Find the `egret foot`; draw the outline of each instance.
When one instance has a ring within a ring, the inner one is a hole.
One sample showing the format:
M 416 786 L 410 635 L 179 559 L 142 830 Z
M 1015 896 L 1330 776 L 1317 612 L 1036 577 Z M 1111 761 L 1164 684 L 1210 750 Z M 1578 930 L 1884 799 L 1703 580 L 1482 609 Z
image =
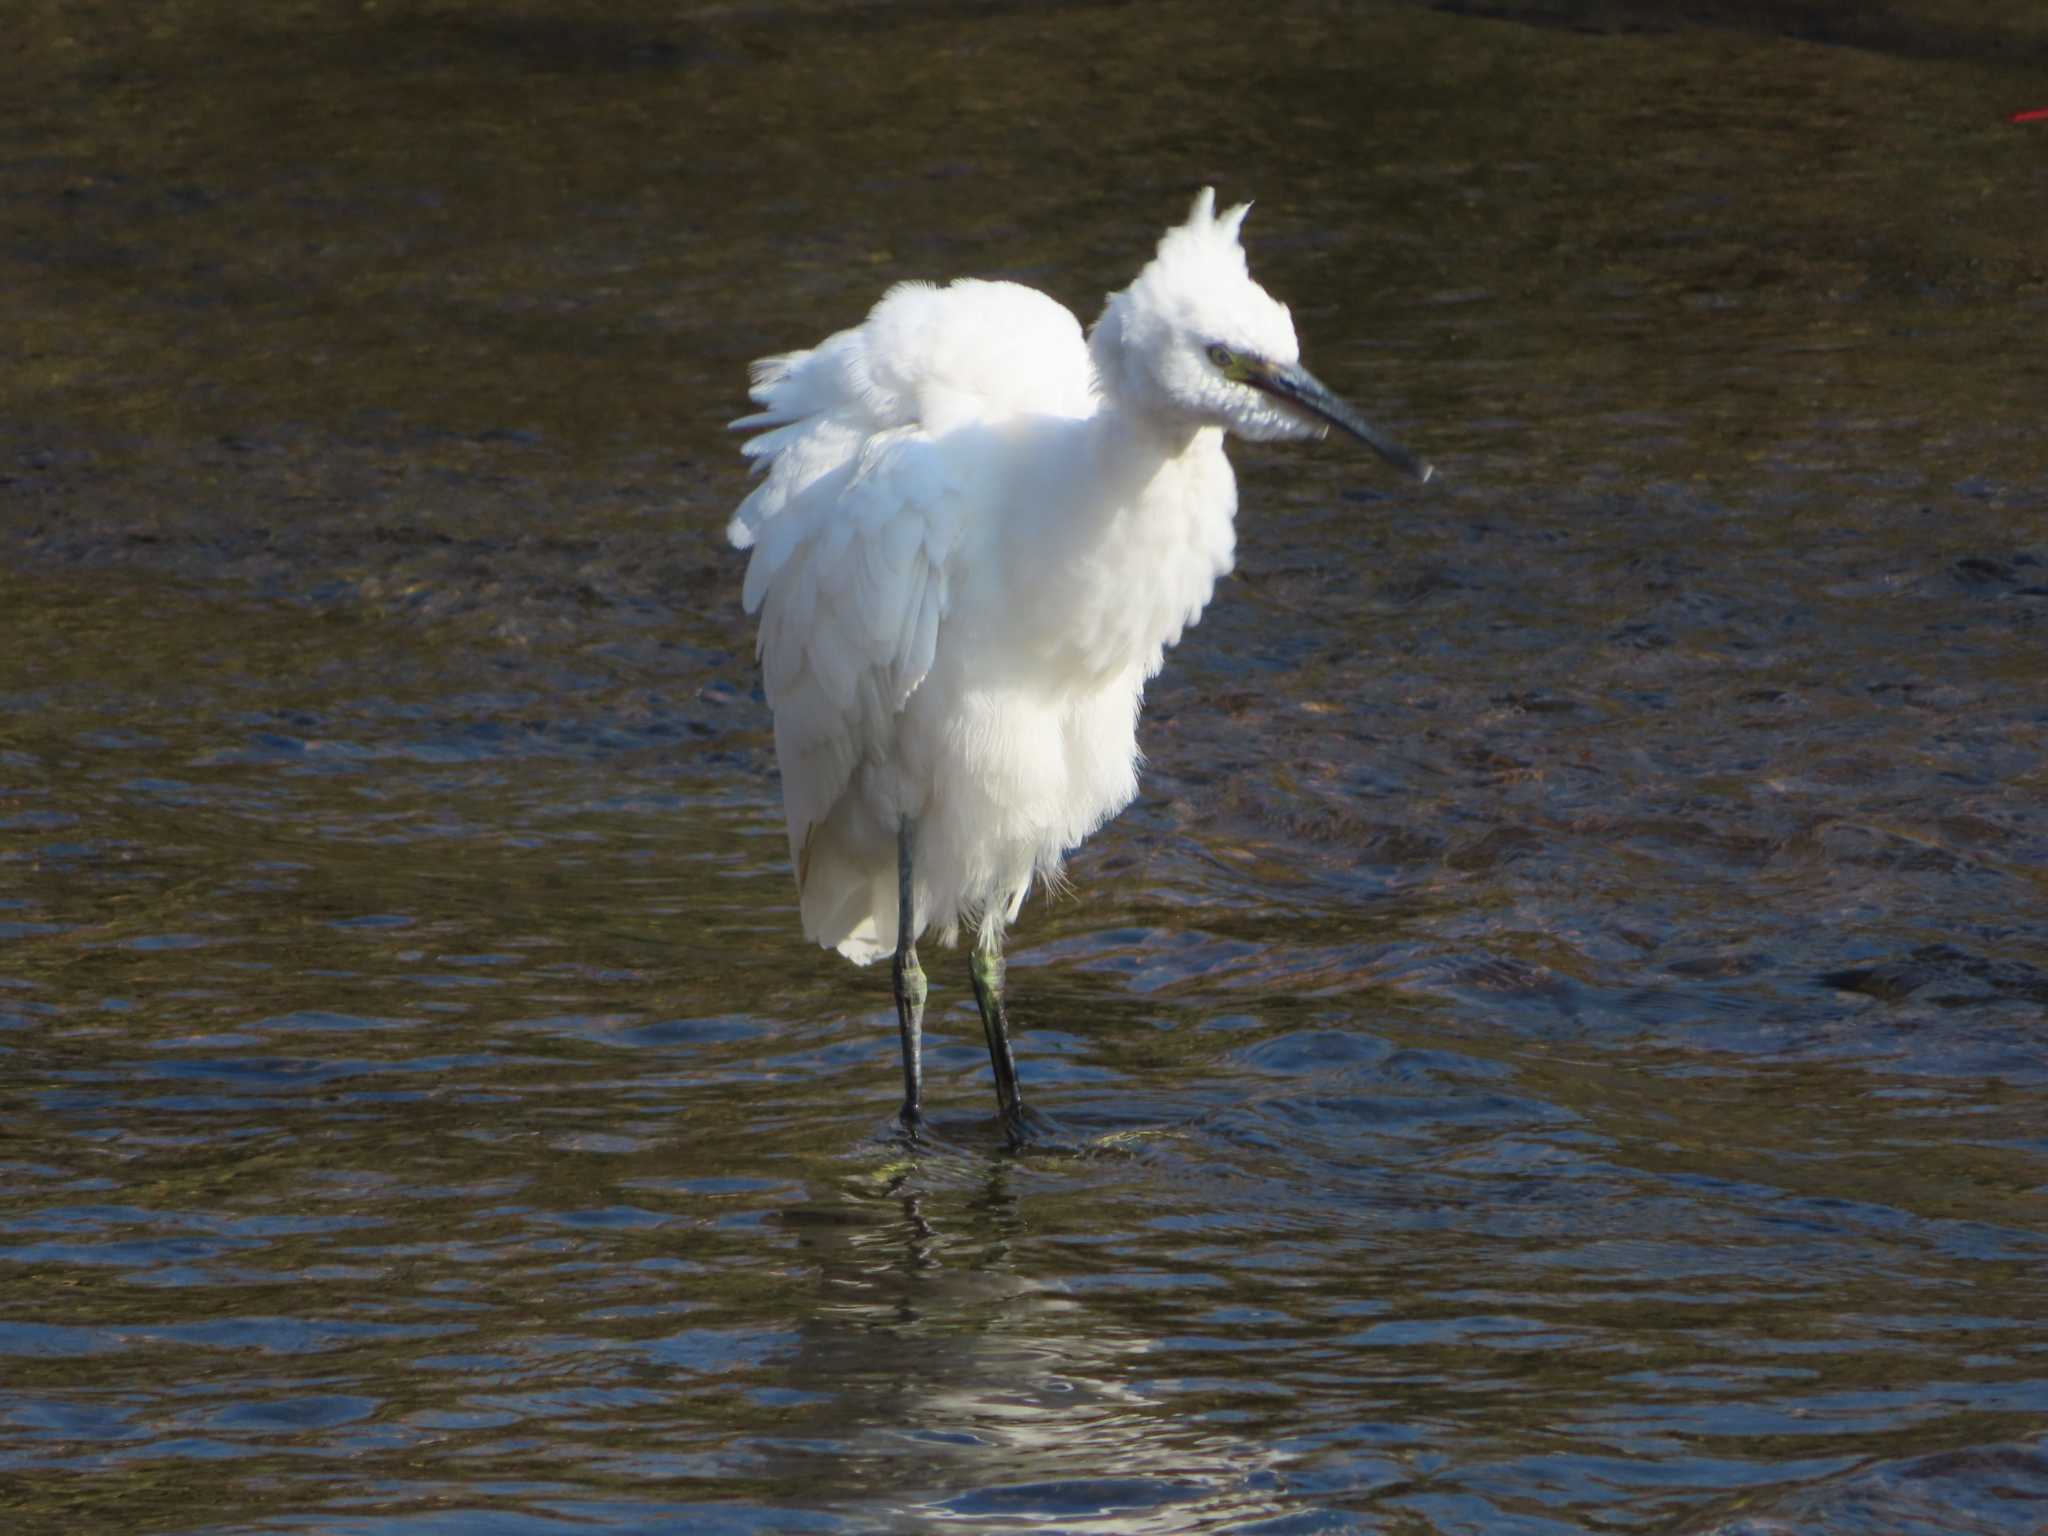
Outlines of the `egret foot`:
M 1008 1149 L 1013 1152 L 1031 1150 L 1070 1152 L 1074 1150 L 1073 1144 L 1062 1135 L 1056 1123 L 1042 1113 L 1020 1103 L 1011 1111 L 1005 1112 L 1001 1117 Z

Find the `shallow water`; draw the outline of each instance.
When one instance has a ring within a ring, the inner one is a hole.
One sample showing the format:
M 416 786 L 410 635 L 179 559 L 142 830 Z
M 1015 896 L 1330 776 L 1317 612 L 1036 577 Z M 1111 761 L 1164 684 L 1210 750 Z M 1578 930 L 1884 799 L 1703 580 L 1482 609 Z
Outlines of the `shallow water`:
M 1228 5 L 566 7 L 35 7 L 0 75 L 10 132 L 0 313 L 22 363 L 0 373 L 0 1060 L 0 1508 L 31 1531 L 738 1531 L 2033 1532 L 2048 1504 L 2048 434 L 2041 419 L 2048 130 L 2003 121 L 2041 100 L 2043 25 L 2029 6 L 1278 6 L 1254 33 Z M 911 1157 L 887 1136 L 898 1083 L 887 982 L 802 945 L 725 514 L 745 483 L 725 435 L 749 357 L 819 337 L 900 276 L 1016 275 L 1090 311 L 1205 179 L 1254 196 L 1253 268 L 1294 307 L 1309 363 L 1448 471 L 1423 493 L 1338 450 L 1242 450 L 1241 568 L 1150 694 L 1143 799 L 1073 860 L 1074 894 L 1026 907 L 1011 971 L 1026 1089 L 1059 1130 L 1052 1146 L 1003 1150 L 961 957 L 938 952 L 929 1075 L 939 1146 Z

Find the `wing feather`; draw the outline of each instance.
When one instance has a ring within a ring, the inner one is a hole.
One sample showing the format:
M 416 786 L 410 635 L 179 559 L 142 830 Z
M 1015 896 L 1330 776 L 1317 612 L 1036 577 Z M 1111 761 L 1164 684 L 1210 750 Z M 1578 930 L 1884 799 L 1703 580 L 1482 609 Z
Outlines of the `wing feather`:
M 924 585 L 916 610 L 915 628 L 910 631 L 910 640 L 903 652 L 904 663 L 898 674 L 895 706 L 900 710 L 934 662 L 938 627 L 947 607 L 945 599 L 947 583 L 943 572 L 935 572 Z
M 944 438 L 959 427 L 1029 415 L 1084 417 L 1095 407 L 1095 379 L 1082 332 L 1071 313 L 1046 296 L 1015 284 L 969 281 L 939 289 L 916 283 L 893 287 L 861 326 L 837 333 L 813 349 L 765 359 L 754 366 L 751 395 L 761 409 L 732 423 L 755 434 L 742 448 L 764 477 L 739 506 L 727 530 L 732 544 L 752 552 L 742 591 L 743 606 L 760 617 L 758 650 L 775 725 L 792 852 L 802 872 L 811 830 L 829 815 L 863 760 L 885 761 L 892 751 L 895 719 L 934 666 L 951 585 L 947 574 L 974 499 Z

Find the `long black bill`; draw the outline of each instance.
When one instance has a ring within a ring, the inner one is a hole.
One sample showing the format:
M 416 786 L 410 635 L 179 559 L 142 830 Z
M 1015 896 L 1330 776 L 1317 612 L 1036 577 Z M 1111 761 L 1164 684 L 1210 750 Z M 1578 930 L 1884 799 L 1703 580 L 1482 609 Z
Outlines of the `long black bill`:
M 1435 475 L 1435 469 L 1380 432 L 1355 409 L 1299 365 L 1241 358 L 1244 381 L 1335 427 L 1353 435 L 1374 450 L 1387 464 L 1425 484 Z

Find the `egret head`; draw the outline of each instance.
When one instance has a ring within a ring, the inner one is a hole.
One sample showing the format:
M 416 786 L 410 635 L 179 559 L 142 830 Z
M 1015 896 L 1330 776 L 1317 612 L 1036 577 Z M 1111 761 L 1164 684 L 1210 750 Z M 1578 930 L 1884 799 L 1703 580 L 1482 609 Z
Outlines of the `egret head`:
M 1397 467 L 1426 480 L 1432 472 L 1374 428 L 1299 365 L 1299 348 L 1289 311 L 1250 277 L 1239 234 L 1250 204 L 1215 213 L 1213 189 L 1201 190 L 1185 223 L 1166 232 L 1155 255 L 1130 286 L 1110 297 L 1090 336 L 1091 351 L 1104 389 L 1125 406 L 1162 419 L 1194 426 L 1217 426 L 1255 441 L 1320 437 L 1334 425 L 1361 439 Z

